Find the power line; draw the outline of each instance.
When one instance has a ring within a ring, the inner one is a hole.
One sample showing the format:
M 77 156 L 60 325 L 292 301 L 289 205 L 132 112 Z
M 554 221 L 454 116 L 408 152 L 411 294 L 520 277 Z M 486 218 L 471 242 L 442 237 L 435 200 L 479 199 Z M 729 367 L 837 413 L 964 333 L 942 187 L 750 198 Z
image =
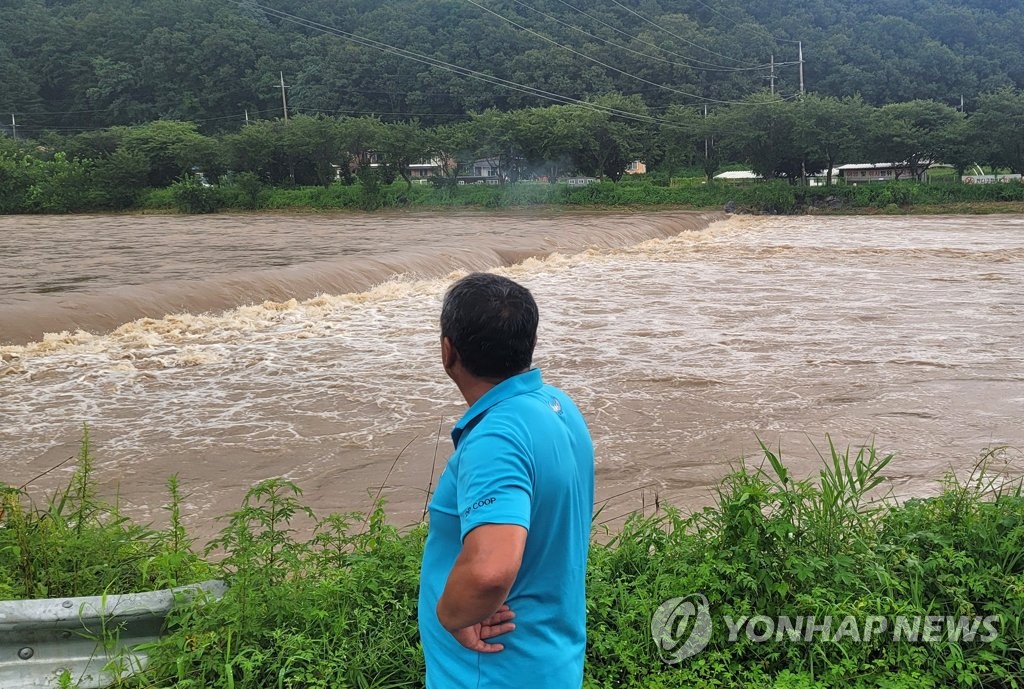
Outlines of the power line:
M 397 47 L 294 15 L 247 0 L 227 0 L 241 7 L 257 8 L 272 16 L 297 25 L 345 38 L 355 43 L 459 75 L 562 104 L 573 104 L 593 111 L 613 114 L 624 119 L 673 126 L 673 123 L 651 116 L 634 113 L 602 105 L 522 84 L 457 65 L 413 51 Z M 698 97 L 705 101 L 724 104 L 755 106 L 765 105 L 760 102 L 738 101 L 727 101 Z M 782 100 L 788 100 L 794 97 L 783 97 Z
M 518 83 L 454 64 L 413 51 L 396 47 L 382 42 L 367 38 L 278 10 L 244 0 L 227 0 L 235 5 L 258 8 L 274 17 L 309 28 L 346 38 L 355 43 L 399 56 L 426 65 L 537 97 L 565 104 L 574 104 L 591 110 L 619 116 L 625 119 L 657 123 L 662 122 L 656 118 L 637 114 L 597 104 Z
M 601 25 L 628 38 L 671 55 L 698 63 L 710 65 L 721 68 L 722 66 L 709 62 L 681 54 L 654 43 L 635 36 L 599 18 L 594 16 L 583 10 L 563 0 L 555 0 L 559 3 L 587 17 Z M 732 70 L 739 71 L 758 69 L 758 67 L 733 67 Z
M 474 0 L 465 0 L 469 3 L 530 34 L 601 66 L 644 83 L 697 100 L 723 104 L 747 104 L 739 101 L 728 101 L 705 97 L 651 81 L 608 64 L 562 44 L 542 34 L 520 24 L 482 5 Z
M 350 109 L 341 108 L 337 109 L 307 108 L 291 108 L 294 112 L 305 111 L 307 114 L 311 112 L 315 114 L 330 113 L 352 113 L 366 115 L 397 116 L 422 117 L 450 117 L 469 118 L 470 115 L 463 113 L 430 113 L 418 112 L 396 111 L 386 112 L 388 111 Z
M 611 0 L 612 3 L 636 16 L 645 22 L 657 28 L 667 34 L 685 43 L 722 58 L 743 64 L 755 64 L 751 62 L 731 57 L 702 46 L 671 31 L 659 24 L 649 19 L 630 8 L 622 4 L 617 0 Z
M 459 75 L 484 81 L 488 83 L 560 103 L 576 105 L 590 110 L 650 124 L 673 125 L 656 117 L 635 113 L 593 103 L 517 83 L 453 64 L 412 51 L 402 49 L 377 41 L 359 36 L 265 6 L 254 5 L 260 9 L 276 17 L 302 26 L 345 37 L 365 47 L 372 47 L 386 53 L 391 53 L 419 63 L 449 71 Z M 424 113 L 359 111 L 354 109 L 338 109 L 333 112 L 341 112 L 386 115 L 466 117 L 466 115 L 451 113 Z M 94 131 L 95 127 L 60 126 L 48 127 L 26 127 L 30 131 Z M 238 118 L 236 114 L 191 120 L 197 122 Z M 106 108 L 88 111 L 65 111 L 51 114 L 71 114 L 77 112 L 105 112 Z M 745 104 L 741 102 L 704 99 L 711 102 Z M 698 98 L 702 97 L 679 91 L 685 95 Z M 232 0 L 236 5 L 250 4 Z M 652 81 L 651 85 L 660 86 Z
M 228 119 L 237 119 L 240 115 L 236 113 L 228 115 L 186 120 L 189 122 L 199 123 L 200 122 L 214 121 Z M 276 108 L 272 109 L 258 110 L 252 110 L 246 109 L 242 115 L 246 113 L 250 115 L 256 115 L 266 113 L 277 112 Z
M 763 70 L 767 65 L 759 65 L 755 67 L 730 67 L 719 65 L 711 67 L 705 67 L 694 64 L 679 62 L 655 56 L 627 47 L 591 33 L 533 7 L 521 0 L 511 0 L 516 4 L 520 5 L 548 19 L 594 39 L 638 55 L 676 66 L 681 66 L 696 70 L 720 72 L 731 72 Z M 712 64 L 693 58 L 686 58 L 696 63 Z M 660 49 L 660 47 L 653 44 L 648 44 Z

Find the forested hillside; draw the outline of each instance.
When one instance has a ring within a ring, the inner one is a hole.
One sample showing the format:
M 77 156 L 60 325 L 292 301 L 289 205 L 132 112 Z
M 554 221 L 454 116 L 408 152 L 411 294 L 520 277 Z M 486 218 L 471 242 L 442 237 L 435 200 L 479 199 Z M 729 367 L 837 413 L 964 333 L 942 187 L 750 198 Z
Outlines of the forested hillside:
M 1006 85 L 1024 86 L 1024 5 L 1018 0 L 495 0 L 265 0 L 266 4 L 226 0 L 7 0 L 0 13 L 0 121 L 10 134 L 10 113 L 15 113 L 19 133 L 32 138 L 48 128 L 65 133 L 163 118 L 196 121 L 205 132 L 235 129 L 245 117 L 275 117 L 281 113 L 280 73 L 285 74 L 291 113 L 374 114 L 386 120 L 417 118 L 428 124 L 441 124 L 493 106 L 504 110 L 551 103 L 524 86 L 579 100 L 611 91 L 640 95 L 650 108 L 737 100 L 770 86 L 770 61 L 775 58 L 778 93 L 788 95 L 798 91 L 797 43 L 804 43 L 806 89 L 825 95 L 860 95 L 872 105 L 927 97 L 953 105 Z M 431 58 L 380 50 L 338 35 L 338 30 Z M 498 83 L 467 77 L 467 69 L 508 81 Z

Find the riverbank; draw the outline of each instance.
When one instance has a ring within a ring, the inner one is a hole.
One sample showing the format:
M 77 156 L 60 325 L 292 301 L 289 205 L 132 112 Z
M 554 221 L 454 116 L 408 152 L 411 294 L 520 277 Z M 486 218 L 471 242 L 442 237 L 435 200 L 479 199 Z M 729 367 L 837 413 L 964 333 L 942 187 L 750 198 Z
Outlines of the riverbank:
M 209 185 L 190 177 L 169 186 L 132 191 L 111 206 L 111 190 L 103 188 L 64 189 L 42 201 L 26 191 L 23 199 L 8 197 L 2 207 L 5 213 L 85 213 L 104 212 L 201 214 L 218 212 L 323 211 L 406 209 L 414 210 L 543 208 L 728 210 L 732 212 L 762 214 L 907 214 L 966 214 L 1019 213 L 1024 207 L 1024 184 L 963 185 L 951 179 L 933 183 L 904 181 L 855 185 L 839 184 L 829 187 L 801 187 L 783 181 L 729 182 L 707 182 L 702 178 L 682 177 L 669 180 L 625 179 L 618 183 L 598 182 L 579 187 L 538 182 L 497 185 L 407 184 L 401 181 L 390 184 L 335 183 L 328 186 L 269 186 L 251 175 L 227 176 L 217 185 Z
M 1018 472 L 1007 473 L 1013 454 L 990 450 L 969 476 L 947 476 L 939 496 L 899 502 L 886 498 L 891 457 L 869 448 L 853 453 L 829 446 L 817 481 L 799 479 L 766 447 L 756 464 L 741 465 L 718 485 L 714 505 L 690 516 L 662 504 L 633 516 L 618 534 L 595 533 L 588 573 L 588 644 L 585 687 L 855 687 L 1014 686 L 1022 658 L 1024 603 L 1024 497 Z M 422 687 L 423 663 L 416 626 L 417 580 L 426 524 L 402 531 L 388 525 L 383 503 L 370 514 L 317 514 L 304 504 L 298 485 L 275 478 L 254 486 L 204 550 L 196 547 L 181 524 L 183 486 L 170 478 L 163 529 L 134 523 L 95 495 L 96 476 L 86 440 L 71 483 L 43 505 L 32 507 L 16 489 L 4 490 L 0 526 L 0 599 L 124 592 L 187 583 L 217 575 L 232 584 L 223 601 L 178 609 L 166 637 L 152 649 L 149 669 L 125 687 Z M 680 600 L 667 608 L 661 603 L 685 597 L 710 624 L 710 630 L 681 616 Z M 671 613 L 666 632 L 652 638 L 652 615 L 658 610 Z
M 540 206 L 579 208 L 646 208 L 725 209 L 736 212 L 761 214 L 958 212 L 965 213 L 1018 212 L 1024 205 L 1024 185 L 1012 184 L 969 186 L 951 183 L 933 184 L 910 182 L 822 187 L 799 187 L 781 181 L 746 184 L 707 183 L 694 179 L 684 179 L 671 186 L 660 186 L 646 180 L 629 180 L 618 183 L 600 182 L 581 187 L 535 183 L 441 187 L 418 184 L 409 186 L 399 183 L 370 189 L 359 184 L 322 187 L 251 187 L 244 189 L 229 182 L 212 188 L 190 183 L 144 192 L 138 203 L 139 209 L 193 213 L 226 210 L 316 210 L 404 208 L 480 208 L 489 209 Z

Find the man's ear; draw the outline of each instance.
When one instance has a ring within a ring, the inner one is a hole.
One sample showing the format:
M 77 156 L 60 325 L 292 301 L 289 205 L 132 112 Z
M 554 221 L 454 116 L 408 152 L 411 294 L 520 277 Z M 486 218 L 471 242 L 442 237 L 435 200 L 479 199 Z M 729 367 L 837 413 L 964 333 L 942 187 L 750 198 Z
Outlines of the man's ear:
M 454 367 L 458 360 L 458 353 L 454 346 L 449 338 L 442 336 L 441 347 L 442 363 L 445 370 L 450 372 Z

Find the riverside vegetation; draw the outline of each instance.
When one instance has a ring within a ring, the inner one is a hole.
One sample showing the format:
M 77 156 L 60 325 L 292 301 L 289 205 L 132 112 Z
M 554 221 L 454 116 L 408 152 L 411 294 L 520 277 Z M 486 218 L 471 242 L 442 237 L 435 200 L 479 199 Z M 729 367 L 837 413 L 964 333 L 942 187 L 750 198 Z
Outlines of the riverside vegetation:
M 436 207 L 465 205 L 491 207 L 531 204 L 580 205 L 634 205 L 667 204 L 706 208 L 733 202 L 743 211 L 786 213 L 811 207 L 898 208 L 956 203 L 1024 201 L 1024 184 L 1003 184 L 969 189 L 955 182 L 968 169 L 1024 171 L 1024 91 L 1006 88 L 979 96 L 977 109 L 968 115 L 937 101 L 919 100 L 874 107 L 857 97 L 840 99 L 812 94 L 795 101 L 764 92 L 702 116 L 694 108 L 674 104 L 656 117 L 640 97 L 608 94 L 580 104 L 473 113 L 466 122 L 429 127 L 414 121 L 389 123 L 373 117 L 295 116 L 288 120 L 257 120 L 237 130 L 204 135 L 194 123 L 165 120 L 74 134 L 42 133 L 32 142 L 0 138 L 0 213 L 57 213 L 138 209 L 198 213 L 226 209 Z M 863 160 L 905 164 L 904 181 L 872 191 L 836 186 L 834 192 L 797 185 L 803 174 Z M 457 184 L 458 162 L 486 159 L 497 166 L 496 189 L 465 188 Z M 770 182 L 719 185 L 712 178 L 729 161 L 737 161 Z M 607 181 L 584 188 L 528 180 L 556 180 L 580 174 Z M 414 184 L 410 164 L 434 161 L 429 186 Z M 944 183 L 920 184 L 938 161 L 953 166 Z M 645 161 L 649 173 L 627 183 L 626 168 L 635 160 Z
M 1007 450 L 989 450 L 968 477 L 947 476 L 938 496 L 897 502 L 886 496 L 884 472 L 892 459 L 869 448 L 841 451 L 830 444 L 817 480 L 793 478 L 777 454 L 764 446 L 761 464 L 742 463 L 722 480 L 713 505 L 689 516 L 668 507 L 630 517 L 618 533 L 596 530 L 589 563 L 586 688 L 772 687 L 790 689 L 838 687 L 1020 687 L 1024 676 L 1024 496 L 1021 480 L 1010 480 Z M 422 687 L 423 663 L 416 623 L 418 569 L 427 528 L 424 523 L 402 530 L 387 523 L 383 502 L 370 513 L 318 515 L 301 503 L 301 490 L 288 480 L 269 479 L 254 486 L 200 555 L 180 521 L 181 492 L 175 478 L 169 478 L 168 526 L 158 529 L 138 524 L 97 495 L 95 471 L 86 436 L 71 483 L 37 507 L 21 489 L 4 488 L 0 510 L 0 598 L 88 595 L 181 585 L 218 575 L 231 584 L 223 599 L 198 605 L 183 603 L 171 616 L 167 635 L 147 649 L 152 662 L 140 676 L 120 681 L 119 687 L 193 689 Z M 744 634 L 730 643 L 724 617 L 758 615 L 853 616 L 861 629 L 869 615 L 997 617 L 998 636 L 993 640 L 896 641 L 882 634 L 862 643 L 850 638 L 756 643 Z M 649 630 L 652 613 L 664 600 L 697 592 L 707 596 L 714 627 L 707 649 L 677 665 L 664 665 Z

